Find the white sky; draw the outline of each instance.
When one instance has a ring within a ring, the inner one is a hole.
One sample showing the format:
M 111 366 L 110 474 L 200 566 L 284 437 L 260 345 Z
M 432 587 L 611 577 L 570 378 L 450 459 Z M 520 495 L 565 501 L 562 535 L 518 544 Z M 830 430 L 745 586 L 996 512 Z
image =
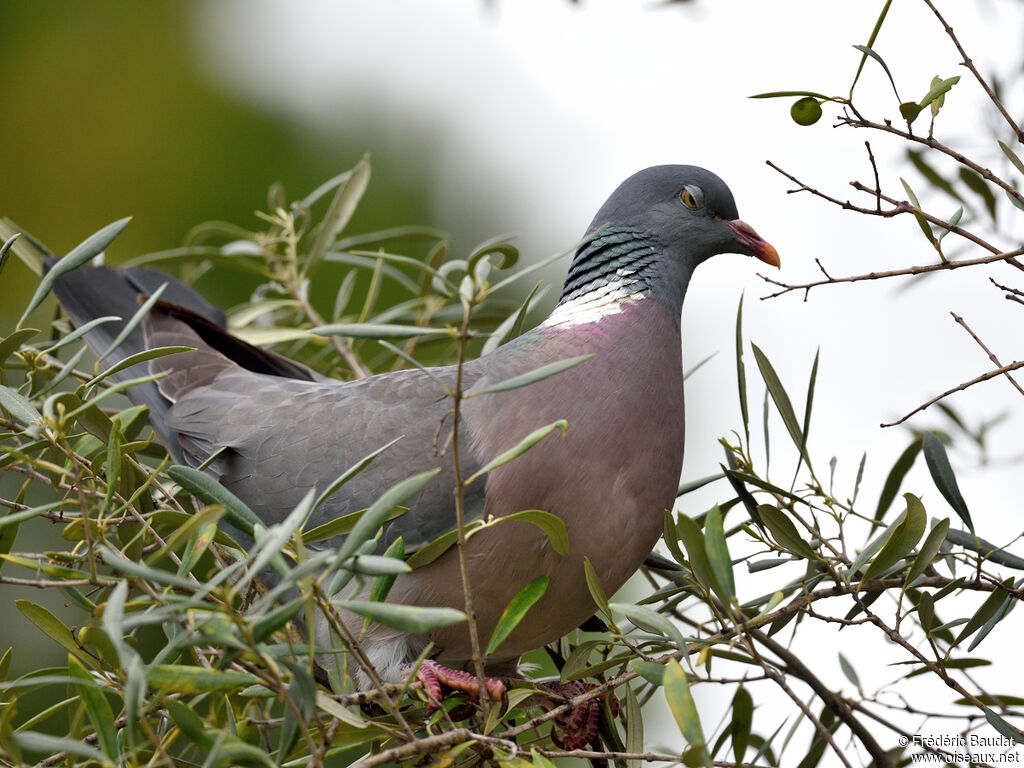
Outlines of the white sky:
M 435 142 L 429 162 L 405 149 L 408 162 L 433 168 L 433 223 L 455 233 L 464 244 L 501 232 L 518 231 L 524 256 L 538 258 L 571 246 L 617 182 L 646 165 L 681 162 L 707 166 L 731 184 L 741 215 L 780 251 L 784 281 L 815 279 L 817 257 L 834 276 L 931 262 L 933 253 L 909 216 L 888 222 L 843 212 L 805 195 L 786 195 L 789 183 L 764 165 L 767 158 L 839 198 L 854 196 L 849 179 L 871 180 L 862 142 L 871 139 L 887 193 L 903 199 L 899 176 L 925 186 L 900 157 L 902 148 L 875 135 L 832 127 L 834 109 L 815 127 L 799 128 L 789 120 L 790 99 L 756 102 L 745 97 L 761 91 L 803 89 L 845 95 L 860 55 L 850 46 L 865 43 L 883 2 L 701 0 L 693 7 L 656 8 L 652 2 L 594 0 L 577 9 L 564 0 L 503 0 L 468 2 L 293 0 L 224 0 L 198 6 L 197 35 L 201 51 L 224 86 L 276 112 L 286 113 L 320 139 L 346 134 L 346 126 L 373 124 L 378 148 L 402 149 L 411 125 Z M 904 430 L 878 428 L 939 392 L 990 369 L 986 357 L 947 313 L 961 313 L 1004 363 L 1020 358 L 1021 310 L 988 287 L 985 274 L 944 273 L 912 288 L 893 282 L 818 288 L 804 304 L 796 295 L 758 302 L 770 290 L 756 275 L 763 264 L 728 255 L 703 266 L 691 285 L 683 318 L 687 366 L 718 350 L 720 354 L 689 381 L 686 478 L 714 473 L 722 456 L 716 438 L 739 425 L 732 348 L 736 303 L 744 291 L 746 333 L 769 355 L 800 411 L 815 348 L 822 353 L 810 447 L 819 467 L 838 455 L 837 487 L 851 488 L 861 452 L 868 450 L 863 496 L 872 510 L 886 472 L 910 439 Z M 896 0 L 875 47 L 892 69 L 904 101 L 923 97 L 933 76 L 963 75 L 938 121 L 937 135 L 989 165 L 1002 162 L 982 114 L 983 96 L 923 2 Z M 1021 60 L 1021 2 L 940 3 L 981 70 L 1005 72 Z M 972 470 L 972 453 L 958 451 L 961 485 L 981 533 L 1001 542 L 1021 533 L 1019 506 L 1024 480 L 1019 463 Z M 1010 410 L 1011 416 L 991 437 L 995 459 L 1024 455 L 1021 398 L 999 379 L 949 401 L 972 422 Z M 856 100 L 863 112 L 898 119 L 890 85 L 875 62 L 867 62 Z M 951 515 L 920 463 L 905 489 L 922 493 L 931 516 Z M 896 676 L 889 668 L 864 669 L 865 651 L 850 643 L 868 689 Z M 1009 626 L 981 649 L 1000 656 L 1009 649 Z M 831 686 L 849 688 L 834 659 L 824 659 Z M 934 408 L 910 422 L 921 428 L 946 425 Z M 957 204 L 939 197 L 924 205 L 938 215 L 950 216 Z M 748 351 L 747 370 L 753 403 L 759 403 L 756 367 Z M 772 453 L 781 468 L 785 431 L 776 423 Z M 990 274 L 1020 285 L 1019 273 L 1006 266 Z M 832 656 L 835 630 L 828 628 L 819 637 Z M 707 702 L 706 727 L 714 725 L 716 704 Z M 672 742 L 671 725 L 663 739 L 648 733 L 651 744 Z M 564 266 L 547 274 L 557 284 Z M 410 223 L 396 210 L 394 225 Z M 704 498 L 686 509 L 701 512 Z M 1021 108 L 1019 79 L 1014 104 Z

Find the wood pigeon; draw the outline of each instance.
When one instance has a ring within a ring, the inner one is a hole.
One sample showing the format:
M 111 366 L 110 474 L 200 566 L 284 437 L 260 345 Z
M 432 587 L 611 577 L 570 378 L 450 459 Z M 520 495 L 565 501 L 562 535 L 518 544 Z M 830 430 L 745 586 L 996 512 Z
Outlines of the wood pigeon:
M 680 318 L 684 294 L 695 267 L 714 254 L 739 252 L 778 267 L 777 251 L 739 218 L 731 192 L 719 176 L 696 166 L 666 165 L 639 171 L 621 184 L 598 211 L 572 261 L 556 310 L 541 325 L 464 366 L 462 385 L 467 394 L 570 357 L 594 355 L 577 366 L 528 386 L 463 400 L 459 436 L 464 477 L 518 443 L 533 430 L 564 418 L 568 432 L 552 435 L 466 489 L 465 506 L 468 520 L 534 509 L 550 511 L 564 521 L 569 539 L 569 554 L 558 555 L 543 532 L 528 522 L 513 521 L 487 528 L 468 542 L 468 569 L 481 638 L 488 638 L 510 600 L 529 582 L 547 575 L 548 590 L 486 663 L 490 675 L 510 671 L 523 653 L 552 642 L 583 623 L 595 610 L 583 573 L 587 557 L 608 594 L 617 591 L 650 553 L 662 532 L 664 511 L 672 508 L 683 461 L 684 426 Z M 220 450 L 206 469 L 270 525 L 281 521 L 312 487 L 321 490 L 362 457 L 396 438 L 402 438 L 317 510 L 308 528 L 369 506 L 383 491 L 413 474 L 439 467 L 441 472 L 408 504 L 409 511 L 384 525 L 384 543 L 402 536 L 407 553 L 455 528 L 450 401 L 433 377 L 454 386 L 455 367 L 399 370 L 350 381 L 328 379 L 282 357 L 247 344 L 224 331 L 224 315 L 183 284 L 152 269 L 89 266 L 60 277 L 54 291 L 76 326 L 105 315 L 133 316 L 142 296 L 167 283 L 161 300 L 114 354 L 122 358 L 151 346 L 184 345 L 196 350 L 162 357 L 122 374 L 166 373 L 165 378 L 130 389 L 132 400 L 149 406 L 151 423 L 176 460 L 196 467 Z M 428 672 L 466 667 L 472 655 L 465 622 L 417 637 L 373 623 L 363 637 L 363 647 L 384 681 L 399 682 L 429 640 L 435 648 Z M 430 564 L 398 577 L 387 600 L 410 605 L 464 607 L 458 556 L 454 547 Z M 116 322 L 98 326 L 85 337 L 94 348 L 105 351 L 120 329 Z M 347 612 L 342 616 L 358 636 L 365 619 Z M 324 626 L 316 644 L 328 644 Z

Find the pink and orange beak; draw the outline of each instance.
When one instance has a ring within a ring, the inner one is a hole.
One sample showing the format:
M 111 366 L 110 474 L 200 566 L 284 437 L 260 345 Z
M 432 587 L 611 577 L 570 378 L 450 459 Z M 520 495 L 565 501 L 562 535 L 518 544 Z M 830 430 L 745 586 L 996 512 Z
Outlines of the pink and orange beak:
M 761 261 L 776 268 L 780 267 L 780 259 L 777 250 L 762 238 L 758 234 L 750 225 L 741 220 L 724 221 L 733 231 L 737 242 L 748 252 Z

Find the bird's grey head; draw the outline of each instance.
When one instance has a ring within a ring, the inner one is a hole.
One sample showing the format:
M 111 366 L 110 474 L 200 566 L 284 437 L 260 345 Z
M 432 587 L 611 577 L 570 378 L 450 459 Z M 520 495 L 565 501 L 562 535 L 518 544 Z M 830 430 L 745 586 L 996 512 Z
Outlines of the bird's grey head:
M 624 181 L 598 211 L 572 263 L 553 322 L 573 322 L 617 311 L 622 302 L 654 294 L 678 314 L 689 279 L 697 265 L 719 252 L 752 255 L 773 266 L 780 265 L 776 250 L 739 218 L 731 191 L 718 176 L 700 167 L 684 165 L 661 165 L 641 170 Z
M 736 253 L 750 255 L 774 266 L 779 264 L 777 252 L 750 227 L 739 219 L 733 195 L 727 185 L 716 175 L 700 167 L 687 165 L 662 165 L 644 169 L 627 178 L 612 194 L 597 213 L 586 234 L 591 235 L 605 227 L 612 228 L 624 227 L 637 230 L 656 242 L 660 248 L 662 256 L 685 262 L 691 270 L 707 258 L 720 253 Z

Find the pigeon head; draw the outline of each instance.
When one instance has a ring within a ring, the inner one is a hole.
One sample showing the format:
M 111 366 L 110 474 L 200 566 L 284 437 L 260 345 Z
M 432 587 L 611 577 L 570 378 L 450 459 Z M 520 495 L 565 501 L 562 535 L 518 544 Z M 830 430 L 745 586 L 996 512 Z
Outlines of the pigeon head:
M 554 322 L 585 321 L 618 311 L 620 303 L 653 294 L 677 313 L 693 270 L 707 258 L 724 252 L 751 255 L 772 266 L 780 266 L 776 249 L 760 237 L 752 227 L 739 219 L 732 193 L 719 177 L 703 168 L 685 165 L 662 165 L 641 170 L 624 181 L 601 207 L 587 231 L 584 243 L 577 251 L 565 283 Z
M 722 253 L 737 253 L 753 256 L 768 264 L 778 267 L 780 262 L 775 248 L 761 238 L 752 227 L 739 219 L 733 195 L 726 184 L 716 175 L 700 167 L 685 165 L 664 165 L 647 168 L 629 177 L 615 190 L 596 215 L 588 231 L 588 236 L 604 228 L 630 227 L 656 241 L 663 255 L 683 262 L 691 269 L 711 256 Z

